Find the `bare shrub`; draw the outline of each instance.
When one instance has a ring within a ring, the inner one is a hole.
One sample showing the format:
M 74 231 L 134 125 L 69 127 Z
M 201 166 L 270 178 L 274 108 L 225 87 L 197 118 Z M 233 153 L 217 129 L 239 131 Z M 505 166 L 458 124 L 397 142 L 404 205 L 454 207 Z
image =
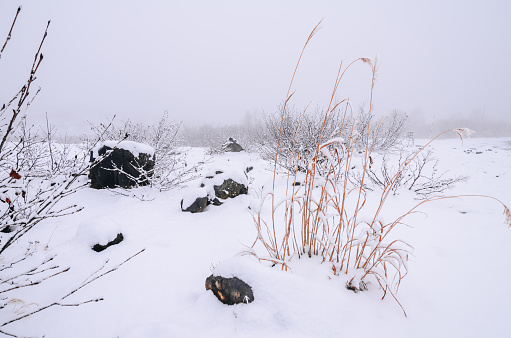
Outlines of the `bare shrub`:
M 354 119 L 357 132 L 360 136 L 373 135 L 370 139 L 372 146 L 372 150 L 376 152 L 386 152 L 398 146 L 400 146 L 404 138 L 404 134 L 406 130 L 407 115 L 395 109 L 390 115 L 386 115 L 379 120 L 375 120 L 375 115 L 366 110 L 365 105 L 361 105 L 358 110 L 358 114 L 355 118 L 351 117 L 349 123 L 353 123 Z M 356 143 L 356 147 L 363 150 L 367 145 L 367 137 L 358 137 Z
M 317 145 L 320 142 L 322 134 L 329 138 L 341 135 L 342 117 L 339 111 L 335 110 L 329 113 L 324 121 L 325 115 L 323 109 L 317 107 L 314 112 L 310 112 L 306 109 L 301 112 L 294 107 L 284 104 L 273 114 L 263 114 L 264 128 L 258 139 L 259 151 L 264 159 L 272 161 L 277 158 L 277 164 L 282 167 L 289 170 L 294 170 L 297 164 L 300 171 L 305 172 L 310 162 L 314 156 Z M 276 157 L 278 147 L 279 156 Z
M 278 159 L 278 165 L 289 170 L 294 170 L 295 161 L 299 159 L 298 167 L 300 171 L 305 172 L 308 165 L 314 156 L 317 146 L 321 142 L 321 138 L 326 139 L 341 137 L 346 140 L 350 138 L 352 131 L 354 132 L 355 147 L 358 151 L 362 151 L 368 146 L 367 142 L 370 141 L 372 151 L 385 153 L 401 145 L 406 127 L 407 115 L 396 110 L 376 122 L 373 114 L 368 112 L 364 105 L 360 106 L 357 115 L 352 115 L 351 104 L 347 103 L 342 109 L 338 106 L 326 114 L 326 110 L 317 107 L 313 113 L 307 110 L 301 111 L 292 106 L 287 105 L 279 107 L 278 111 L 273 114 L 263 115 L 264 126 L 263 131 L 258 139 L 259 150 L 264 158 L 268 160 Z M 277 144 L 280 154 L 276 158 Z M 372 135 L 368 140 L 367 135 Z
M 381 156 L 374 153 L 370 158 L 370 162 L 367 169 L 367 177 L 372 185 L 378 187 L 383 190 L 390 184 L 398 172 L 398 174 L 392 187 L 393 195 L 398 194 L 399 189 L 405 189 L 415 192 L 419 198 L 427 198 L 431 196 L 443 193 L 444 191 L 452 188 L 458 183 L 466 181 L 468 177 L 464 176 L 449 177 L 447 171 L 439 173 L 438 168 L 438 160 L 434 158 L 433 154 L 431 150 L 426 150 L 417 156 L 413 153 L 400 149 L 397 162 L 388 158 L 396 155 L 385 153 Z M 361 172 L 354 172 L 351 178 L 355 181 L 357 185 L 361 184 Z M 370 188 L 367 184 L 365 188 Z

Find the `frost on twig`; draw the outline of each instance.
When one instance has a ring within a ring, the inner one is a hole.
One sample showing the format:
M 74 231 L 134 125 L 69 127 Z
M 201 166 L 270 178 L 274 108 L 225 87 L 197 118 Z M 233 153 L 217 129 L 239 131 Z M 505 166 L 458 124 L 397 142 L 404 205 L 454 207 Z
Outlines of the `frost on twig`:
M 472 136 L 475 132 L 475 131 L 468 128 L 458 128 L 453 130 L 454 131 L 457 133 L 461 140 L 463 140 L 464 137 L 468 137 Z
M 68 293 L 61 297 L 58 301 L 50 302 L 49 304 L 41 306 L 37 306 L 37 309 L 31 311 L 26 313 L 21 313 L 13 318 L 4 322 L 0 322 L 0 328 L 8 325 L 14 322 L 18 321 L 55 306 L 68 307 L 74 307 L 94 302 L 98 302 L 104 299 L 100 297 L 84 301 L 68 303 L 63 301 L 67 298 L 93 282 L 115 271 L 132 259 L 146 250 L 142 249 L 120 263 L 105 271 L 106 263 L 98 270 L 88 277 L 85 281 Z M 0 306 L 0 314 L 7 304 L 12 301 L 12 298 Z M 54 274 L 41 280 L 42 281 L 47 278 L 54 277 Z M 56 275 L 67 271 L 69 268 L 64 271 L 58 272 Z M 32 283 L 31 285 L 36 285 L 36 283 Z
M 392 161 L 388 158 L 393 156 L 386 153 L 382 156 L 374 154 L 370 157 L 371 163 L 366 169 L 367 178 L 372 185 L 384 189 L 390 186 L 393 194 L 397 195 L 402 188 L 416 193 L 418 198 L 426 199 L 430 196 L 441 194 L 446 190 L 453 188 L 455 184 L 467 181 L 467 176 L 456 176 L 452 177 L 448 176 L 448 172 L 438 173 L 438 160 L 435 159 L 431 150 L 426 150 L 417 156 L 413 153 L 407 153 L 401 149 L 397 161 Z M 361 172 L 353 172 L 350 179 L 358 184 L 361 182 Z M 371 188 L 366 182 L 366 188 Z

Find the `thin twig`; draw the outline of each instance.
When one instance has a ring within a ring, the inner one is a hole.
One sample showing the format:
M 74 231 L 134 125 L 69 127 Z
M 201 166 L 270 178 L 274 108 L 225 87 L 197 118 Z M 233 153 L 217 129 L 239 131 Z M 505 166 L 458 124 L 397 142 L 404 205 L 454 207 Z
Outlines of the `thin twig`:
M 18 16 L 21 10 L 21 6 L 18 7 L 18 8 L 14 19 L 8 34 L 6 38 L 6 40 L 1 50 L 0 51 L 0 59 L 1 57 L 1 52 L 2 54 L 8 42 L 10 41 L 12 32 Z
M 91 279 L 85 282 L 80 286 L 61 298 L 61 300 L 63 300 L 69 296 L 73 294 L 82 288 L 96 280 L 116 270 L 121 266 L 136 256 L 145 251 L 145 249 L 142 249 L 142 250 L 131 256 L 127 259 L 119 264 L 115 267 Z

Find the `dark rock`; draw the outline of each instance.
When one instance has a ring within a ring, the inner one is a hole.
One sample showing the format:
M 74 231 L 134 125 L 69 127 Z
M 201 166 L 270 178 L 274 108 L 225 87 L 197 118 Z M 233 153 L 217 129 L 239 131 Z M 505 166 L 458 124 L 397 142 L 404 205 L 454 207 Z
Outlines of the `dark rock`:
M 368 289 L 369 282 L 361 281 L 359 281 L 359 285 L 357 286 L 352 282 L 354 281 L 350 281 L 350 282 L 346 284 L 346 288 L 349 290 L 354 292 L 357 293 L 361 291 L 367 291 Z
M 253 166 L 249 166 L 251 167 L 247 167 L 245 170 L 245 173 L 247 173 L 253 170 Z
M 301 184 L 301 182 L 295 182 L 294 181 L 293 186 L 300 186 Z
M 214 190 L 217 197 L 222 199 L 233 198 L 242 194 L 247 194 L 248 190 L 246 186 L 233 180 L 229 178 L 229 179 L 225 180 L 221 185 L 214 185 Z
M 118 233 L 116 237 L 116 238 L 111 241 L 109 241 L 106 245 L 96 244 L 91 249 L 97 252 L 100 252 L 104 250 L 113 245 L 115 245 L 121 243 L 124 239 L 124 237 L 122 233 Z
M 223 204 L 219 199 L 215 197 L 216 198 L 211 199 L 208 203 L 208 204 L 212 204 L 216 206 L 219 206 Z
M 11 233 L 13 230 L 10 225 L 8 225 L 6 226 L 0 230 L 1 233 Z
M 226 152 L 239 152 L 244 150 L 237 142 L 236 140 L 231 137 L 229 137 L 228 141 L 222 145 L 222 150 Z
M 200 212 L 204 211 L 204 210 L 209 203 L 208 202 L 208 198 L 207 196 L 205 197 L 199 197 L 189 206 L 185 209 L 183 209 L 183 200 L 181 200 L 181 207 L 182 211 L 194 213 Z
M 214 276 L 212 275 L 207 278 L 205 282 L 205 286 L 206 290 L 211 290 L 218 299 L 223 303 L 228 305 L 232 305 L 242 303 L 251 303 L 254 299 L 253 293 L 251 287 L 243 281 L 236 277 L 230 278 L 226 278 L 219 276 Z
M 248 194 L 248 183 L 246 183 L 243 176 L 239 175 L 239 173 L 233 173 L 232 176 L 222 170 L 215 170 L 208 174 L 202 181 L 200 185 L 207 193 L 208 201 L 208 205 L 211 204 L 218 206 L 223 204 L 223 200 L 236 197 L 242 194 Z M 229 177 L 237 177 L 236 181 Z M 240 184 L 238 181 L 244 182 Z
M 115 148 L 111 153 L 96 165 L 90 169 L 89 176 L 91 180 L 91 187 L 97 189 L 121 187 L 128 188 L 150 184 L 149 179 L 152 175 L 152 171 L 155 163 L 155 157 L 145 153 L 139 153 L 137 158 L 128 150 L 119 148 Z M 100 157 L 113 148 L 103 145 L 97 153 Z M 93 152 L 91 152 L 91 163 L 95 160 Z M 115 169 L 119 167 L 122 171 Z

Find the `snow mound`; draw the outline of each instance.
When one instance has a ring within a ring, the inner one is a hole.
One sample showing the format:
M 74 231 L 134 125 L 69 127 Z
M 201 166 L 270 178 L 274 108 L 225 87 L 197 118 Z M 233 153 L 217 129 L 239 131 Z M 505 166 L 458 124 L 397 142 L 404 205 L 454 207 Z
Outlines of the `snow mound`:
M 204 179 L 201 181 L 205 185 L 220 185 L 226 180 L 230 178 L 231 179 L 241 184 L 248 185 L 248 180 L 243 170 L 235 168 L 218 167 L 214 167 L 214 168 L 207 172 Z
M 97 219 L 89 220 L 80 223 L 75 238 L 76 241 L 85 245 L 91 247 L 96 244 L 106 245 L 110 241 L 116 238 L 119 233 L 122 233 L 122 229 L 117 223 L 110 219 L 104 218 Z
M 208 191 L 204 188 L 188 188 L 182 197 L 182 209 L 186 209 L 190 207 L 198 198 L 203 198 L 208 196 Z

